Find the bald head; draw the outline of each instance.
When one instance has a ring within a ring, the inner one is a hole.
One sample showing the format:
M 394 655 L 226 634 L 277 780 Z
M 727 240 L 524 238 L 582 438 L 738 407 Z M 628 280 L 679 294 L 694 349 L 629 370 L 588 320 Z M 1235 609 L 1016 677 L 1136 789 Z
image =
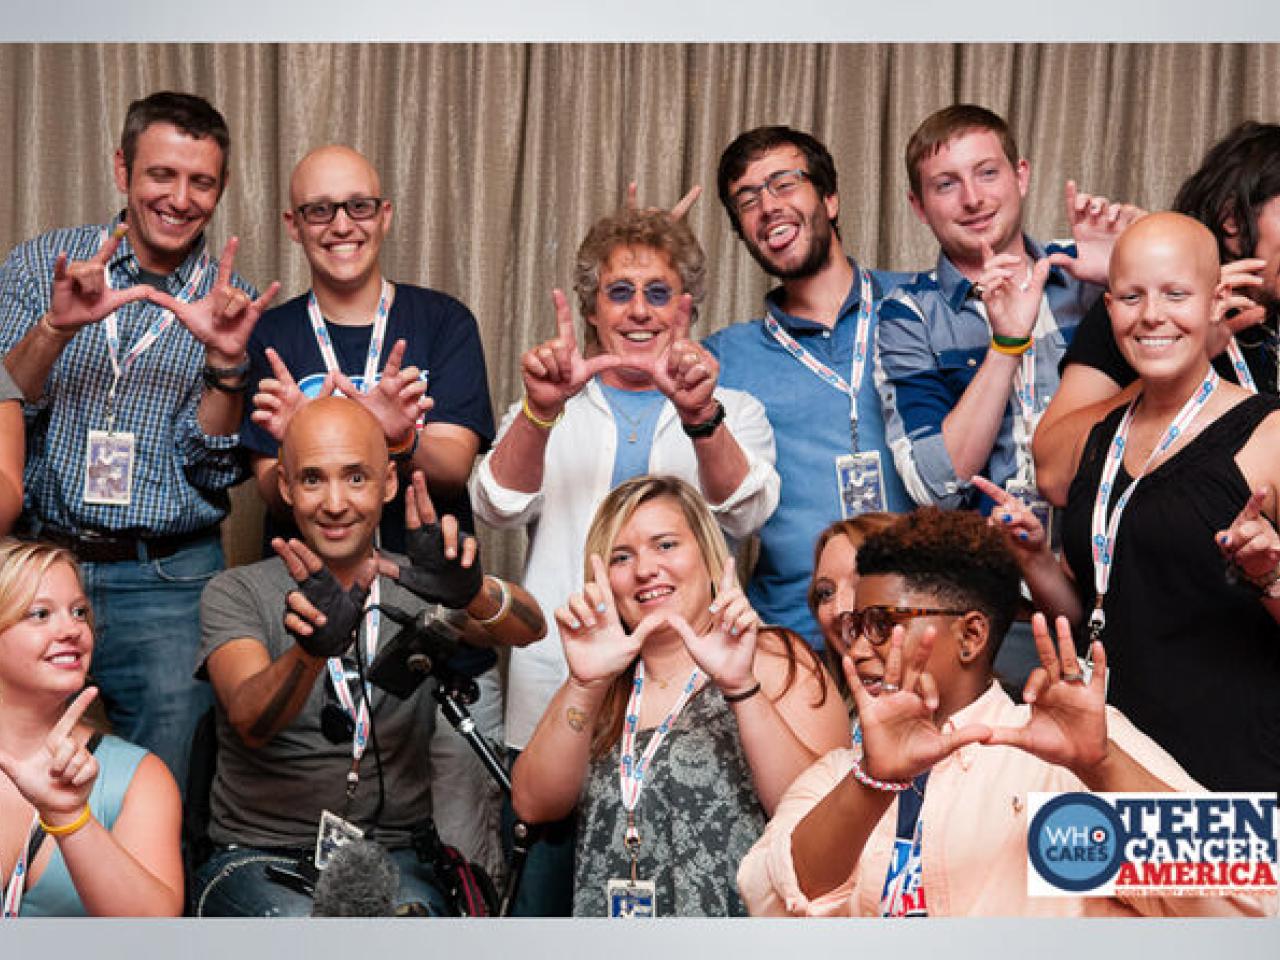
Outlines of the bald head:
M 394 466 L 390 463 L 382 428 L 364 406 L 347 398 L 327 397 L 309 401 L 291 418 L 282 445 L 278 473 L 281 496 L 291 508 L 303 539 L 337 576 L 347 574 L 370 554 L 384 504 L 396 496 L 397 480 Z
M 1216 240 L 1211 232 L 1199 221 L 1175 212 L 1158 212 L 1144 217 L 1126 229 L 1115 246 L 1109 265 L 1109 285 L 1113 290 L 1122 285 L 1124 279 L 1136 266 L 1157 256 L 1166 257 L 1184 263 L 1190 275 L 1194 276 L 1198 285 L 1203 282 L 1211 292 L 1217 285 L 1220 275 L 1220 265 Z
M 280 457 L 287 471 L 291 471 L 297 453 L 315 447 L 336 444 L 361 448 L 370 464 L 375 466 L 389 462 L 385 437 L 378 421 L 360 404 L 346 397 L 330 396 L 312 400 L 304 404 L 289 421 L 281 446 Z
M 346 145 L 332 144 L 314 149 L 304 156 L 295 167 L 290 179 L 291 206 L 296 207 L 302 204 L 322 199 L 343 199 L 355 195 L 381 197 L 381 182 L 376 170 L 362 154 Z

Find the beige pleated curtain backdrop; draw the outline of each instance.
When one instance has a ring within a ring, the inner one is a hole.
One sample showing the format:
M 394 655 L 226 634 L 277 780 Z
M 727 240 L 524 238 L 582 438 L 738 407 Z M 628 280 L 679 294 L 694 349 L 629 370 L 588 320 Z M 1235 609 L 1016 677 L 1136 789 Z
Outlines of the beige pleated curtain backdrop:
M 641 202 L 669 204 L 695 183 L 708 191 L 689 218 L 712 264 L 702 333 L 757 314 L 767 281 L 733 236 L 713 191 L 717 156 L 735 134 L 760 123 L 784 123 L 813 132 L 830 146 L 840 173 L 843 243 L 866 264 L 903 269 L 928 266 L 936 255 L 931 237 L 909 211 L 901 154 L 909 134 L 927 113 L 958 100 L 981 103 L 1008 117 L 1033 172 L 1027 223 L 1040 238 L 1063 234 L 1062 182 L 1073 177 L 1086 189 L 1153 207 L 1163 207 L 1210 143 L 1242 119 L 1280 120 L 1280 45 L 808 44 L 350 44 L 9 44 L 0 52 L 0 247 L 55 226 L 106 220 L 120 207 L 109 166 L 127 102 L 156 89 L 181 89 L 205 95 L 223 111 L 233 132 L 232 179 L 213 226 L 215 244 L 234 233 L 242 239 L 238 268 L 261 286 L 279 278 L 285 298 L 306 289 L 305 262 L 284 235 L 280 219 L 291 166 L 311 147 L 334 140 L 350 143 L 375 161 L 396 215 L 383 260 L 389 277 L 445 290 L 469 304 L 481 324 L 496 414 L 520 394 L 519 353 L 554 332 L 549 290 L 570 283 L 573 252 L 591 221 L 621 202 L 628 180 L 639 181 Z M 233 560 L 251 559 L 256 546 L 257 499 L 246 486 L 239 491 L 227 541 Z M 521 538 L 484 536 L 490 562 L 507 575 L 519 573 Z

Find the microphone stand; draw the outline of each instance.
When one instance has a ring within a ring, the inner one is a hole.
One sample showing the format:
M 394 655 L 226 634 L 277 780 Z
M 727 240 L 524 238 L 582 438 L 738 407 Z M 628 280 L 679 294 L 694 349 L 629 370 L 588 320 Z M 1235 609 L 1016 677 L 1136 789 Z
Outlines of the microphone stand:
M 473 678 L 450 667 L 449 662 L 457 651 L 463 635 L 458 628 L 432 615 L 430 608 L 414 616 L 384 602 L 377 607 L 391 619 L 402 626 L 401 630 L 378 654 L 369 670 L 369 682 L 402 699 L 406 698 L 429 677 L 438 681 L 431 693 L 444 717 L 472 749 L 507 798 L 511 797 L 511 780 L 489 742 L 480 732 L 467 706 L 479 698 L 478 686 Z M 519 890 L 523 871 L 530 847 L 537 837 L 537 826 L 515 819 L 513 851 L 504 888 L 500 897 L 498 916 L 509 917 Z

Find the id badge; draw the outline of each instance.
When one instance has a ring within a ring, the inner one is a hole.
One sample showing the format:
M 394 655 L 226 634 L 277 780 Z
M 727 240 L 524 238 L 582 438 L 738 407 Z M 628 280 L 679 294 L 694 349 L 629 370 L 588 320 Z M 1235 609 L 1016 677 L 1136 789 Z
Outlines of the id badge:
M 607 892 L 608 914 L 609 918 L 651 918 L 656 916 L 656 889 L 654 881 L 621 879 L 612 879 L 607 882 Z
M 879 451 L 864 451 L 837 457 L 835 461 L 843 519 L 848 519 L 867 512 L 882 512 L 888 509 L 881 460 Z
M 333 853 L 341 846 L 354 840 L 361 839 L 364 835 L 364 831 L 328 810 L 322 810 L 314 856 L 315 867 L 320 870 L 324 869 Z
M 1005 485 L 1006 492 L 1021 501 L 1036 517 L 1040 523 L 1051 546 L 1055 546 L 1055 511 L 1052 505 L 1040 495 L 1038 488 L 1032 483 L 1010 479 Z
M 135 454 L 135 435 L 131 432 L 111 432 L 91 429 L 88 433 L 85 457 L 84 502 L 92 504 L 119 505 L 126 506 L 131 502 L 132 482 Z

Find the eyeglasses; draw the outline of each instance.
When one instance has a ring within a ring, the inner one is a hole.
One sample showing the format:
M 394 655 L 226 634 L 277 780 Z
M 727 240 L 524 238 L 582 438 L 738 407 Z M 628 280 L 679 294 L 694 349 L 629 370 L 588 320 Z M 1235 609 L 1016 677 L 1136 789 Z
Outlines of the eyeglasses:
M 873 646 L 881 646 L 890 640 L 894 626 L 917 618 L 931 616 L 961 616 L 969 611 L 958 609 L 900 607 L 889 605 L 875 605 L 845 613 L 842 618 L 842 637 L 850 647 L 858 636 L 865 636 Z
M 334 220 L 339 210 L 344 210 L 349 218 L 354 221 L 366 221 L 374 218 L 381 210 L 384 202 L 383 198 L 369 197 L 355 197 L 342 201 L 318 201 L 299 205 L 295 210 L 305 222 L 311 225 L 326 225 Z
M 766 190 L 776 199 L 786 199 L 798 189 L 802 182 L 810 178 L 809 174 L 803 169 L 776 171 L 768 176 L 760 186 L 744 186 L 737 191 L 733 198 L 734 209 L 740 217 L 757 209 L 761 201 L 761 193 Z
M 622 305 L 630 303 L 636 294 L 637 287 L 631 280 L 621 279 L 610 283 L 603 288 L 605 296 L 611 303 Z M 655 280 L 648 283 L 642 288 L 645 299 L 650 306 L 657 308 L 665 307 L 671 300 L 674 295 L 672 287 L 665 282 Z

